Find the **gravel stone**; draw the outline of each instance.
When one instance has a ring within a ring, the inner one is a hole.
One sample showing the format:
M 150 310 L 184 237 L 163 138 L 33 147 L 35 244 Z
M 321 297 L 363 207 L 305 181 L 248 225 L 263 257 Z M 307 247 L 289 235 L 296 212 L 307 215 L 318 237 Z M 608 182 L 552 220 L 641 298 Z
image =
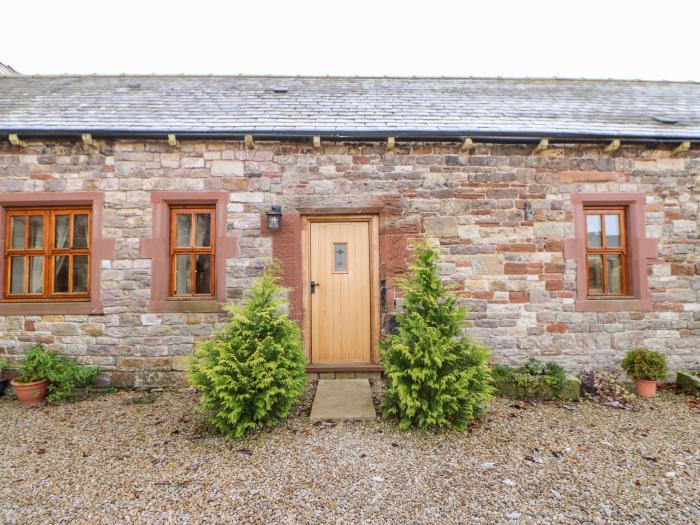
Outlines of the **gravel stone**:
M 140 394 L 123 392 L 38 408 L 24 408 L 8 397 L 0 398 L 0 465 L 4 478 L 0 485 L 0 524 L 57 523 L 86 524 L 113 523 L 325 523 L 408 524 L 579 523 L 700 523 L 700 417 L 687 398 L 663 391 L 654 399 L 638 401 L 634 410 L 623 411 L 583 401 L 571 412 L 554 403 L 524 404 L 515 410 L 506 400 L 494 399 L 489 416 L 465 433 L 400 431 L 392 421 L 351 421 L 332 426 L 313 426 L 307 416 L 314 390 L 312 384 L 293 416 L 276 428 L 263 430 L 231 442 L 211 433 L 196 407 L 197 395 L 188 391 L 154 393 L 152 402 L 133 402 Z M 535 453 L 542 463 L 525 459 Z

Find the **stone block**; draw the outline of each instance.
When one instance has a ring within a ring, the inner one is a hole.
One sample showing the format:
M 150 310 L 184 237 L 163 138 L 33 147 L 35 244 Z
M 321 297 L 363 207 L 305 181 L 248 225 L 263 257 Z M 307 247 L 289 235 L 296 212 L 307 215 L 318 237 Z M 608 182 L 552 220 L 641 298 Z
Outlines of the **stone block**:
M 96 337 L 104 335 L 105 328 L 104 324 L 90 323 L 84 323 L 80 325 L 80 327 L 83 333 L 90 336 Z
M 74 323 L 57 322 L 50 324 L 50 330 L 53 335 L 58 336 L 76 336 L 80 335 L 79 325 Z
M 186 371 L 188 366 L 189 356 L 173 356 L 171 359 L 171 366 L 173 370 L 180 371 Z
M 429 217 L 424 220 L 424 230 L 427 235 L 437 238 L 456 237 L 459 235 L 456 218 L 453 216 L 439 216 L 435 217 Z
M 211 176 L 242 177 L 244 174 L 244 162 L 237 160 L 214 160 L 211 164 Z
M 501 275 L 503 272 L 503 261 L 501 255 L 491 254 L 487 254 L 485 255 L 474 255 L 472 258 L 472 269 L 475 274 L 480 275 Z

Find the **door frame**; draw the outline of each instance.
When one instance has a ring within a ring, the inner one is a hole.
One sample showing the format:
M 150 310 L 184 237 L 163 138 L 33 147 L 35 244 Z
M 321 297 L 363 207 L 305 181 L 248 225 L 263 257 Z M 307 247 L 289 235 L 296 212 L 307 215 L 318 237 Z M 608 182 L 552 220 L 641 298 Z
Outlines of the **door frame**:
M 348 222 L 367 222 L 369 227 L 370 283 L 370 332 L 371 363 L 379 363 L 380 311 L 379 266 L 379 215 L 367 214 L 348 214 L 316 215 L 310 214 L 301 216 L 302 276 L 302 331 L 304 347 L 307 360 L 312 365 L 311 328 L 310 267 L 310 224 L 315 223 Z

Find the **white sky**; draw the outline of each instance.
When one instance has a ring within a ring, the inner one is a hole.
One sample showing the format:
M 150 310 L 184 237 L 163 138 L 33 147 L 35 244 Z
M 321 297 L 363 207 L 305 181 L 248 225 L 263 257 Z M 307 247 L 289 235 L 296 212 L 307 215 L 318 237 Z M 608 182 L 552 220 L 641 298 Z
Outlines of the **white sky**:
M 186 0 L 3 0 L 0 10 L 0 60 L 25 74 L 85 73 L 136 73 L 361 75 L 534 76 L 700 80 L 700 0 L 574 0 L 540 1 L 348 0 L 344 2 L 308 0 Z

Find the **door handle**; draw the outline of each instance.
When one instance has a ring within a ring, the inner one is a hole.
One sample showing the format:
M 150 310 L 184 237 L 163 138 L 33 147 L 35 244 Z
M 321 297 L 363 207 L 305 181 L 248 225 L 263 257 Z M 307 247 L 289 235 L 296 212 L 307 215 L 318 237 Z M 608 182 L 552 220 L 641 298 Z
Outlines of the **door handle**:
M 317 286 L 320 286 L 320 284 L 314 281 L 311 281 L 310 284 L 311 293 L 314 294 Z

